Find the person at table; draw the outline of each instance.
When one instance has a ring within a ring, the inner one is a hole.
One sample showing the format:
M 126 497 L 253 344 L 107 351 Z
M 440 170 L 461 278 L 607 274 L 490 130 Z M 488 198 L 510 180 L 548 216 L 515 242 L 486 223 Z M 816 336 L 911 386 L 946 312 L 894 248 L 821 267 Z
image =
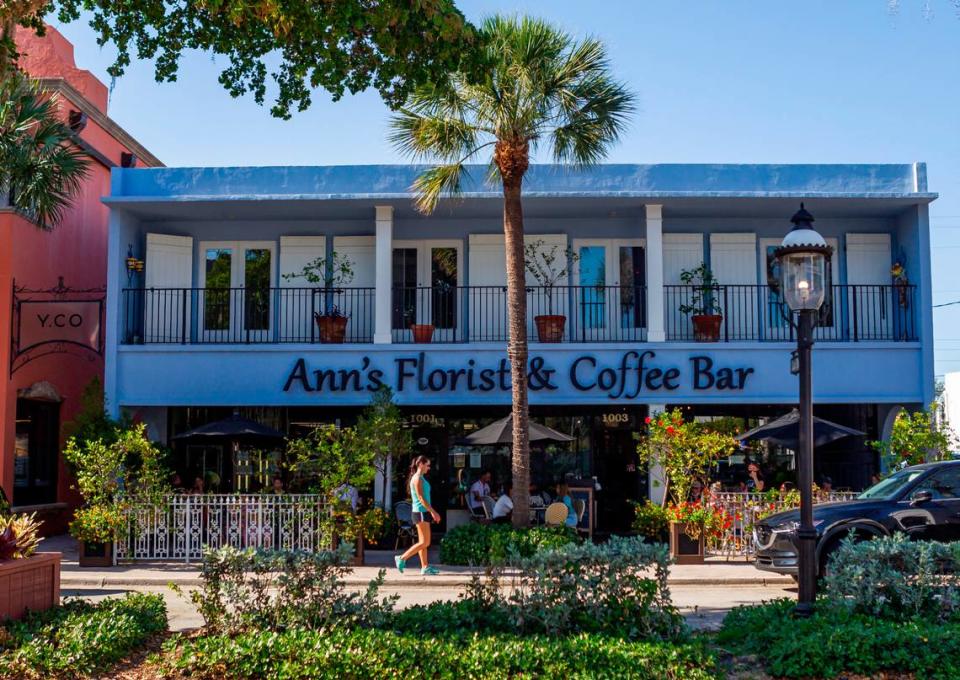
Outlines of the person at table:
M 494 506 L 492 520 L 493 523 L 511 523 L 513 509 L 512 492 L 512 486 L 508 485 L 505 493 L 500 495 Z
M 482 513 L 482 497 L 490 495 L 490 489 L 491 473 L 485 470 L 476 481 L 471 485 L 468 495 L 468 506 L 471 511 L 477 513 Z
M 568 485 L 564 483 L 560 483 L 556 488 L 558 501 L 563 503 L 567 507 L 568 513 L 565 522 L 566 526 L 574 528 L 578 525 L 578 517 L 577 512 L 574 506 Z
M 748 478 L 746 481 L 746 491 L 752 493 L 759 493 L 765 491 L 765 481 L 759 465 L 756 463 L 751 461 L 747 466 Z

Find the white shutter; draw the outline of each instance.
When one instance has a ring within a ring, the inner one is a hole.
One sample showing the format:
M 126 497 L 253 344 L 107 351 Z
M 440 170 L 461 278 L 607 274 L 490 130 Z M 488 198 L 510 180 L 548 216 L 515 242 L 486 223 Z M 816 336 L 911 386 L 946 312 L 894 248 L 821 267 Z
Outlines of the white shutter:
M 475 339 L 489 337 L 499 329 L 506 333 L 506 268 L 505 243 L 503 234 L 470 234 L 468 241 L 468 263 L 471 312 L 471 336 Z M 567 236 L 563 234 L 524 234 L 524 243 L 528 244 L 543 241 L 540 251 L 548 251 L 555 246 L 560 250 L 568 246 Z M 534 316 L 547 313 L 546 301 L 542 292 L 534 287 L 528 295 L 528 332 L 535 332 Z M 554 295 L 552 314 L 568 314 L 568 288 L 570 281 L 569 275 L 558 282 Z M 524 279 L 528 286 L 537 287 L 539 282 L 527 271 Z
M 326 241 L 325 236 L 280 236 L 279 276 L 279 337 L 281 341 L 289 342 L 294 341 L 308 342 L 317 336 L 314 328 L 313 313 L 320 310 L 322 306 L 322 300 L 318 299 L 313 289 L 323 285 L 311 283 L 301 275 L 285 279 L 286 275 L 299 274 L 306 265 L 326 256 Z
M 376 258 L 375 251 L 376 239 L 374 235 L 367 236 L 334 236 L 333 247 L 334 251 L 349 259 L 354 273 L 354 278 L 350 284 L 334 296 L 335 302 L 342 311 L 350 317 L 347 330 L 348 337 L 372 341 L 374 329 L 375 317 Z
M 145 286 L 147 290 L 144 299 L 144 342 L 180 342 L 190 339 L 190 312 L 193 259 L 193 237 L 148 233 L 146 240 Z
M 892 262 L 890 235 L 881 233 L 846 234 L 846 251 L 849 319 L 851 331 L 859 339 L 888 339 L 893 336 L 893 321 L 899 304 L 892 289 L 887 287 L 892 283 L 890 269 Z
M 724 325 L 726 336 L 729 340 L 748 340 L 755 339 L 759 323 L 760 312 L 756 287 L 757 281 L 757 255 L 756 236 L 752 233 L 715 233 L 710 235 L 710 268 L 718 282 L 722 286 L 718 301 L 721 311 L 725 318 Z
M 699 233 L 663 233 L 663 275 L 665 299 L 664 304 L 665 328 L 667 339 L 692 339 L 692 325 L 688 316 L 679 312 L 679 307 L 687 298 L 683 289 L 678 287 L 681 283 L 680 275 L 683 271 L 696 268 L 704 261 L 703 244 L 703 235 Z

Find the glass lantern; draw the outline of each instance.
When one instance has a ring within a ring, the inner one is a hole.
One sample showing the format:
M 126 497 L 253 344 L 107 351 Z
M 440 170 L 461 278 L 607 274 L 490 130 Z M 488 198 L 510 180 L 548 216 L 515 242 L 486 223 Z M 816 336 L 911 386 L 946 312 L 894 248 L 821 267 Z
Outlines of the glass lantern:
M 786 236 L 775 254 L 780 266 L 780 289 L 787 305 L 794 312 L 818 310 L 823 304 L 826 296 L 827 279 L 826 271 L 832 250 L 823 238 L 812 226 L 814 219 L 801 203 L 801 209 L 792 217 L 794 227 Z

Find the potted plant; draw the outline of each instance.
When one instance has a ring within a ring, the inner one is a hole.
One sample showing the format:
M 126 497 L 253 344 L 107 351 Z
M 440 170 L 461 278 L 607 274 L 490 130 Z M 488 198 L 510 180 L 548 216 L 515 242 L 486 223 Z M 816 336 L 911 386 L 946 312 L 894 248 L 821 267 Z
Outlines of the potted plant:
M 671 555 L 679 560 L 702 561 L 704 537 L 712 531 L 717 531 L 727 519 L 721 515 L 723 511 L 700 502 L 689 502 L 693 480 L 703 480 L 717 461 L 728 456 L 738 448 L 732 435 L 713 428 L 710 423 L 686 422 L 679 408 L 646 418 L 647 432 L 638 437 L 638 457 L 648 468 L 658 464 L 662 468 L 666 484 L 661 505 L 665 506 L 669 514 Z
M 908 293 L 909 281 L 905 267 L 900 261 L 896 261 L 891 268 L 891 274 L 896 291 L 897 291 L 899 304 L 902 308 L 907 309 L 909 302 Z
M 28 611 L 37 612 L 56 607 L 60 601 L 60 566 L 61 554 L 57 552 L 36 553 L 40 539 L 38 535 L 40 524 L 32 514 L 26 515 L 0 516 L 0 620 L 16 620 L 22 618 Z
M 539 341 L 552 343 L 561 342 L 564 335 L 566 316 L 553 313 L 553 297 L 557 283 L 568 275 L 571 267 L 579 260 L 579 255 L 569 247 L 562 248 L 555 243 L 547 250 L 545 240 L 539 239 L 524 246 L 525 268 L 538 283 L 546 296 L 548 314 L 534 316 Z
M 340 344 L 344 342 L 349 318 L 337 305 L 330 303 L 327 298 L 342 292 L 342 288 L 352 282 L 354 278 L 353 264 L 347 256 L 334 251 L 328 256 L 318 257 L 304 266 L 299 272 L 293 272 L 282 275 L 285 280 L 304 279 L 312 284 L 322 284 L 318 291 L 321 295 L 323 312 L 314 312 L 314 319 L 319 331 L 320 343 L 333 344 Z
M 126 516 L 122 505 L 115 504 L 85 507 L 77 510 L 69 527 L 70 534 L 78 540 L 79 560 L 79 567 L 107 567 L 113 565 L 113 545 L 116 539 L 125 532 Z
M 414 342 L 420 344 L 432 342 L 432 338 L 435 328 L 434 324 L 423 324 L 411 323 L 409 326 L 413 336 Z
M 682 271 L 680 275 L 681 283 L 692 286 L 690 298 L 688 303 L 680 305 L 679 311 L 684 314 L 690 315 L 694 331 L 694 339 L 698 342 L 715 342 L 719 340 L 722 320 L 722 310 L 717 299 L 719 285 L 711 270 L 705 263 L 701 263 L 697 268 Z
M 140 423 L 127 427 L 118 422 L 100 424 L 95 428 L 82 428 L 67 441 L 63 456 L 71 466 L 84 505 L 76 511 L 69 531 L 79 542 L 80 566 L 110 566 L 113 562 L 113 543 L 127 536 L 127 530 L 137 530 L 129 524 L 129 510 L 138 507 L 157 507 L 169 490 L 168 471 L 162 464 L 163 452 L 146 437 L 146 424 Z

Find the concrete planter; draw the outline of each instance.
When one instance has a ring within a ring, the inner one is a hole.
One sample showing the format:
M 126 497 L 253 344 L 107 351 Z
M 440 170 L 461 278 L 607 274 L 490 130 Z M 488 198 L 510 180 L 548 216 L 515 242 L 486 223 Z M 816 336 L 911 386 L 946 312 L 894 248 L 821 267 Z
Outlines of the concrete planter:
M 686 523 L 670 522 L 670 554 L 677 564 L 704 564 L 705 542 L 704 531 L 700 532 L 699 539 L 692 539 L 685 534 Z
M 61 553 L 37 553 L 26 559 L 16 559 L 0 563 L 0 620 L 9 619 L 17 620 L 23 617 L 27 611 L 43 611 L 59 605 L 60 597 L 60 571 Z

